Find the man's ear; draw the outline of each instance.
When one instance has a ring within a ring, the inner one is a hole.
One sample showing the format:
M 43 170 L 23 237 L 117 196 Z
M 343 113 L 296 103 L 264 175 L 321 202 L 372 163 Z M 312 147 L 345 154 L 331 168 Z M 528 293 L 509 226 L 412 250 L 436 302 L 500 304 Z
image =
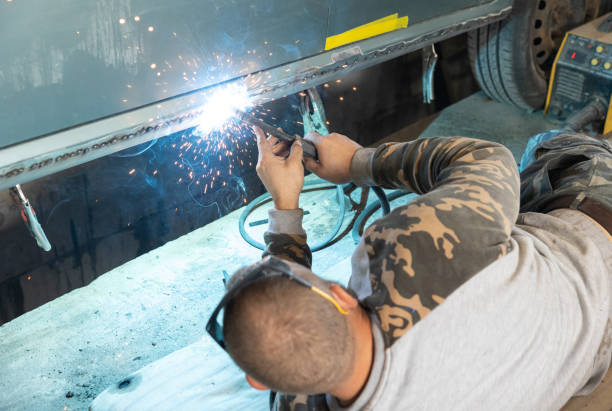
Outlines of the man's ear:
M 270 389 L 266 386 L 260 383 L 252 377 L 248 375 L 245 375 L 247 381 L 249 385 L 253 388 L 257 390 L 267 390 Z
M 348 292 L 344 288 L 336 284 L 330 285 L 330 290 L 332 295 L 340 305 L 344 309 L 348 311 L 357 307 L 358 307 L 358 301 Z

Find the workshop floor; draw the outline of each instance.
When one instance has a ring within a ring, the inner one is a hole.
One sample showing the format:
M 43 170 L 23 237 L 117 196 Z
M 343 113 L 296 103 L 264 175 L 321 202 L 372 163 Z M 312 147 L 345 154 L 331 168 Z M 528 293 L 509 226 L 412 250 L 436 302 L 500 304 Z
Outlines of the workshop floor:
M 128 375 L 194 342 L 205 360 L 210 378 L 199 387 L 200 409 L 267 409 L 268 394 L 249 389 L 239 371 L 209 338 L 203 338 L 204 326 L 210 312 L 223 293 L 222 270 L 232 273 L 238 267 L 257 261 L 260 251 L 246 244 L 238 234 L 237 223 L 242 209 L 230 214 L 106 273 L 88 286 L 75 290 L 0 327 L 0 409 L 21 410 L 64 410 L 86 409 L 99 394 Z M 422 123 L 393 134 L 394 140 L 409 140 L 416 136 L 463 135 L 498 141 L 509 147 L 518 159 L 529 136 L 559 126 L 547 120 L 541 113 L 528 114 L 489 100 L 478 93 L 441 112 L 430 125 Z M 305 194 L 301 206 L 310 213 L 304 219 L 311 243 L 322 239 L 334 225 L 337 208 L 333 189 Z M 339 282 L 347 282 L 350 268 L 349 260 L 354 244 L 350 234 L 332 246 L 315 254 L 313 270 Z M 163 387 L 158 387 L 148 400 L 174 407 L 177 403 L 177 398 L 167 398 Z M 254 212 L 249 221 L 265 219 L 265 206 Z M 265 224 L 250 229 L 254 238 L 260 238 Z M 115 409 L 126 408 L 127 403 L 114 403 Z M 411 200 L 406 196 L 395 205 Z M 345 226 L 353 214 L 348 213 Z

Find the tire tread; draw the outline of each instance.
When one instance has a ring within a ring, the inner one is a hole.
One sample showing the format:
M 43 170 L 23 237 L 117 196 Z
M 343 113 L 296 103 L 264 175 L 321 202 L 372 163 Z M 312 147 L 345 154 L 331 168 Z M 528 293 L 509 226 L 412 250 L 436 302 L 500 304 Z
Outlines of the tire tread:
M 494 100 L 516 106 L 522 109 L 532 110 L 536 108 L 523 97 L 515 73 L 513 53 L 513 44 L 515 37 L 513 32 L 515 28 L 512 20 L 503 20 L 478 29 L 468 34 L 468 51 L 473 72 L 484 93 Z

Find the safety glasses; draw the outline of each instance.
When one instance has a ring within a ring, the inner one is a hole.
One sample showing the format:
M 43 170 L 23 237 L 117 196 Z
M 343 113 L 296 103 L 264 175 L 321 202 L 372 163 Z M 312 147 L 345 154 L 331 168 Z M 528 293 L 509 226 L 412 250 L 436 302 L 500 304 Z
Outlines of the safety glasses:
M 257 281 L 262 279 L 283 276 L 308 288 L 334 305 L 339 312 L 344 315 L 348 314 L 332 296 L 311 284 L 307 281 L 295 275 L 287 263 L 275 257 L 269 256 L 258 263 L 253 265 L 251 269 L 241 274 L 241 278 L 237 279 L 233 286 L 228 289 L 225 295 L 216 307 L 206 325 L 206 330 L 222 349 L 226 349 L 223 333 L 223 320 L 218 318 L 220 314 L 231 300 L 238 295 L 240 291 Z

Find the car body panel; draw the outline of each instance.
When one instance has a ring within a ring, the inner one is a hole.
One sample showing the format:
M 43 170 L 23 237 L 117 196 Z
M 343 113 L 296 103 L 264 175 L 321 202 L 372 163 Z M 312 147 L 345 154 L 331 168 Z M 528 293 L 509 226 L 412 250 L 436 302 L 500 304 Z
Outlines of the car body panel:
M 8 1 L 0 3 L 0 119 L 3 130 L 0 140 L 0 190 L 194 125 L 198 107 L 216 85 L 244 81 L 254 101 L 258 102 L 287 95 L 414 50 L 431 43 L 504 17 L 511 10 L 511 0 L 433 0 L 428 3 L 382 0 L 376 2 L 340 0 L 267 0 L 263 1 L 229 0 L 178 0 L 171 2 L 159 0 L 58 0 L 54 2 L 32 0 L 28 2 Z M 327 51 L 323 50 L 326 38 L 395 13 L 409 18 L 408 27 Z

